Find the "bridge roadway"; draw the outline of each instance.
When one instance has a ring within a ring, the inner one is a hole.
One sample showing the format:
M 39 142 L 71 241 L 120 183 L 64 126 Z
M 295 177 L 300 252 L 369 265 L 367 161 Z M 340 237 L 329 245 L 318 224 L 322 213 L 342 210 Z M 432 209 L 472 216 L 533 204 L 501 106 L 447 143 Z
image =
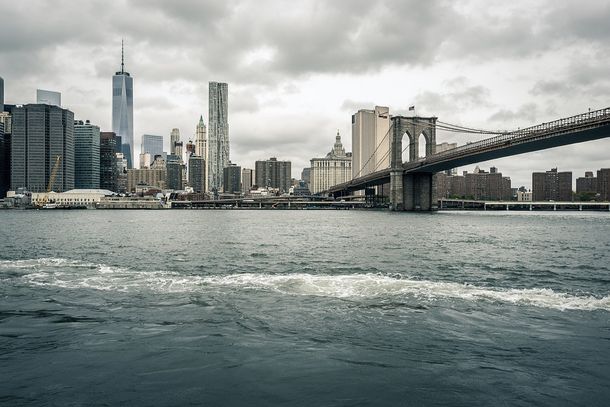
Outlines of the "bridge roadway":
M 610 107 L 558 120 L 502 134 L 473 143 L 464 145 L 409 162 L 403 163 L 402 168 L 404 174 L 413 173 L 433 173 L 474 163 L 571 144 L 610 137 Z M 346 183 L 335 185 L 325 192 L 337 196 L 390 182 L 391 169 L 387 168 L 352 180 Z M 401 118 L 407 120 L 410 118 Z

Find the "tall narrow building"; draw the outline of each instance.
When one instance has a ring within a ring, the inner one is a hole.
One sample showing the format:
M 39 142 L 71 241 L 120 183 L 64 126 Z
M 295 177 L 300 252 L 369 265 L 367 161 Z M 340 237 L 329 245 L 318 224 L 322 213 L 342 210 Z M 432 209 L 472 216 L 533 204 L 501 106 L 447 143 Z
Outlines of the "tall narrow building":
M 176 152 L 176 146 L 179 141 L 180 143 L 180 132 L 178 128 L 174 128 L 171 130 L 170 137 L 170 154 L 173 155 L 177 155 Z
M 121 150 L 127 162 L 128 168 L 133 168 L 134 141 L 133 132 L 133 79 L 130 75 L 124 68 L 124 61 L 123 42 L 122 42 L 121 65 L 121 70 L 113 75 L 112 85 L 113 89 L 112 106 L 112 128 L 114 133 L 121 138 L 122 142 Z
M 207 164 L 208 168 L 208 190 L 211 192 L 220 192 L 223 188 L 223 169 L 228 166 L 230 157 L 229 150 L 228 104 L 228 83 L 209 82 L 209 128 Z
M 100 189 L 100 129 L 97 125 L 92 125 L 88 119 L 86 122 L 80 120 L 74 122 L 74 165 L 75 171 L 74 180 L 75 188 L 80 189 Z

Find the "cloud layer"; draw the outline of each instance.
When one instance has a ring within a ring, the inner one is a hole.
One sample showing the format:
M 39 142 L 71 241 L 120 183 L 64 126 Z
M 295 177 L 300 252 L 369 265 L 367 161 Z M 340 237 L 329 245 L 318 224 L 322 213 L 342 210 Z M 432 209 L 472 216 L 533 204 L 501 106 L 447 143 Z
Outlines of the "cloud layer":
M 255 160 L 275 156 L 293 161 L 293 176 L 297 177 L 310 158 L 322 156 L 331 148 L 338 128 L 347 147 L 351 146 L 350 115 L 360 108 L 370 108 L 375 104 L 388 105 L 392 112 L 401 112 L 415 103 L 419 114 L 434 114 L 444 121 L 478 128 L 507 129 L 526 126 L 609 105 L 610 27 L 610 5 L 597 2 L 584 6 L 568 1 L 491 3 L 481 0 L 460 2 L 442 1 L 276 1 L 124 0 L 115 1 L 27 0 L 3 8 L 3 23 L 0 27 L 0 74 L 5 80 L 7 103 L 34 102 L 36 87 L 61 91 L 64 103 L 80 119 L 90 119 L 106 130 L 111 126 L 111 75 L 119 69 L 121 37 L 126 41 L 126 68 L 134 77 L 136 144 L 143 133 L 167 135 L 177 126 L 186 140 L 192 135 L 200 114 L 207 118 L 207 81 L 228 81 L 231 159 L 245 167 L 253 167 Z M 609 149 L 609 141 L 598 141 L 500 160 L 494 163 L 517 184 L 531 184 L 531 172 L 558 166 L 579 175 L 586 169 L 610 167 L 609 160 L 597 152 Z M 441 141 L 467 142 L 471 136 L 439 133 Z

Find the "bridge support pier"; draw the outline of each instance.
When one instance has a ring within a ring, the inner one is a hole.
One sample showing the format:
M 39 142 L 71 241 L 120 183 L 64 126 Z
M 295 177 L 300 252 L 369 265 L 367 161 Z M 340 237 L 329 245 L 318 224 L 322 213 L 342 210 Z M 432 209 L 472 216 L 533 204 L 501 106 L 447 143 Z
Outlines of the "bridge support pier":
M 395 211 L 401 211 L 405 210 L 404 205 L 404 187 L 403 185 L 404 181 L 403 179 L 404 177 L 402 169 L 397 171 L 391 171 L 390 176 L 390 210 Z
M 404 210 L 409 211 L 429 211 L 433 210 L 434 199 L 433 197 L 434 193 L 433 182 L 434 177 L 432 173 L 409 173 L 404 176 L 403 188 L 404 194 Z

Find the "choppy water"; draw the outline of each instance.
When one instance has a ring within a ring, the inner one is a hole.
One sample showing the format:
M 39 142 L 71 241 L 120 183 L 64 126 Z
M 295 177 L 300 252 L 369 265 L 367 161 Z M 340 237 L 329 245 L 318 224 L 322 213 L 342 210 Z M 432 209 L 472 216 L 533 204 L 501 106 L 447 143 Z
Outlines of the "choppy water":
M 355 406 L 378 405 L 608 405 L 610 391 L 610 213 L 468 213 L 396 214 L 386 212 L 326 211 L 2 211 L 0 217 L 0 405 L 294 405 Z

